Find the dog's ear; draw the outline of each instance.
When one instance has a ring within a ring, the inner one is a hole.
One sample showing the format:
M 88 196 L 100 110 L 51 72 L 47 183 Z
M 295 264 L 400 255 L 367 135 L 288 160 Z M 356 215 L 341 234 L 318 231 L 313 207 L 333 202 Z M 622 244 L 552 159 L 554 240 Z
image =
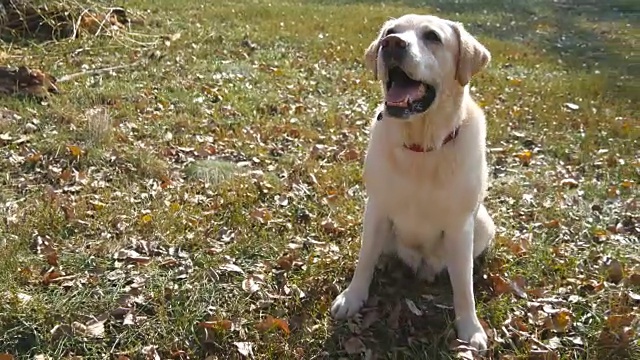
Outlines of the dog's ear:
M 489 62 L 491 58 L 491 54 L 482 44 L 466 31 L 461 23 L 456 22 L 452 22 L 452 26 L 458 39 L 458 53 L 457 60 L 456 79 L 462 87 L 463 86 L 467 85 L 473 76 L 483 69 Z
M 385 33 L 388 25 L 387 21 L 381 28 L 376 38 L 368 47 L 365 52 L 364 59 L 365 67 L 369 70 L 373 72 L 375 80 L 378 80 L 377 65 L 378 56 L 380 45 L 381 40 Z

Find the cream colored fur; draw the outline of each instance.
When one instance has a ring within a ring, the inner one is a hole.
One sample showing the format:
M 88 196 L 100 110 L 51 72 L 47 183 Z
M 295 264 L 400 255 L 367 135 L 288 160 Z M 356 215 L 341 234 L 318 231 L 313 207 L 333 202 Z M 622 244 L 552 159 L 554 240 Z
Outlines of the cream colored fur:
M 451 280 L 458 337 L 480 350 L 487 349 L 487 337 L 476 315 L 472 278 L 473 259 L 489 246 L 494 236 L 494 224 L 483 204 L 487 183 L 487 168 L 485 156 L 485 118 L 483 112 L 470 96 L 468 83 L 474 75 L 487 65 L 490 59 L 490 52 L 467 32 L 460 24 L 433 16 L 411 14 L 387 21 L 365 54 L 366 64 L 382 82 L 384 93 L 387 70 L 379 49 L 387 29 L 394 27 L 394 34 L 406 42 L 408 55 L 401 66 L 411 78 L 436 86 L 437 97 L 427 111 L 407 119 L 391 118 L 384 111 L 384 105 L 380 105 L 376 113 L 383 111 L 382 121 L 373 121 L 364 167 L 364 180 L 368 196 L 364 213 L 362 240 L 357 266 L 350 284 L 334 301 L 331 310 L 334 317 L 343 318 L 356 314 L 368 297 L 368 290 L 378 258 L 384 251 L 394 251 L 423 278 L 430 280 L 441 270 L 447 269 Z M 428 29 L 436 31 L 443 43 L 429 43 L 421 39 L 421 34 Z M 419 144 L 426 148 L 433 147 L 431 152 L 414 152 L 405 148 L 403 144 Z M 452 142 L 442 145 L 443 141 L 458 126 L 459 134 Z

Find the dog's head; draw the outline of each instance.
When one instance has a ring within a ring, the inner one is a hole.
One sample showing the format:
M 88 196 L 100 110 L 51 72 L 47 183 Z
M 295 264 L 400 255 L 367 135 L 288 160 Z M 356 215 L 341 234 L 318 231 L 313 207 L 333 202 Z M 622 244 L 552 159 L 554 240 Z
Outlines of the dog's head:
M 385 97 L 385 109 L 388 115 L 395 118 L 410 119 L 416 115 L 424 113 L 442 100 L 441 94 L 459 93 L 468 84 L 472 77 L 486 66 L 490 60 L 490 52 L 464 29 L 460 23 L 442 19 L 436 16 L 408 14 L 396 19 L 389 20 L 382 27 L 378 36 L 365 51 L 365 65 L 374 72 L 376 78 L 383 82 Z

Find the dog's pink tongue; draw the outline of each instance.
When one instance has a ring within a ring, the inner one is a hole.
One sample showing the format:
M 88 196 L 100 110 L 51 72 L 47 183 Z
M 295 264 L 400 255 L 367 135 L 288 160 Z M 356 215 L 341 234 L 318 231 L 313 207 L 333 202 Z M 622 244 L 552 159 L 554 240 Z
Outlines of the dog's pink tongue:
M 401 105 L 408 106 L 407 100 L 411 101 L 420 98 L 422 95 L 421 90 L 422 84 L 403 84 L 393 83 L 391 87 L 387 92 L 385 99 L 387 103 L 393 104 L 397 106 Z

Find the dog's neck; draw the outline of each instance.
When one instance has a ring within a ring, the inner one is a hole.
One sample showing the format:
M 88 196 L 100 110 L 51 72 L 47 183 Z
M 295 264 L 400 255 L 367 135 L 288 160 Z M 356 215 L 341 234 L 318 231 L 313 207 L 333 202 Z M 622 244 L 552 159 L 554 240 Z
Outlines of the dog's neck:
M 405 142 L 404 147 L 407 149 L 414 152 L 421 153 L 430 152 L 436 150 L 435 146 L 426 148 L 421 145 L 415 143 L 411 144 L 406 144 Z M 460 126 L 457 126 L 452 132 L 448 134 L 442 142 L 441 147 L 452 141 L 459 135 Z
M 459 112 L 459 109 L 464 109 L 461 103 L 466 97 L 462 95 L 449 92 L 443 92 L 438 102 L 425 113 L 409 121 L 402 123 L 401 128 L 401 136 L 405 147 L 415 151 L 422 152 L 435 151 L 458 136 L 464 115 Z M 463 88 L 459 88 L 452 91 L 463 93 L 469 90 Z

